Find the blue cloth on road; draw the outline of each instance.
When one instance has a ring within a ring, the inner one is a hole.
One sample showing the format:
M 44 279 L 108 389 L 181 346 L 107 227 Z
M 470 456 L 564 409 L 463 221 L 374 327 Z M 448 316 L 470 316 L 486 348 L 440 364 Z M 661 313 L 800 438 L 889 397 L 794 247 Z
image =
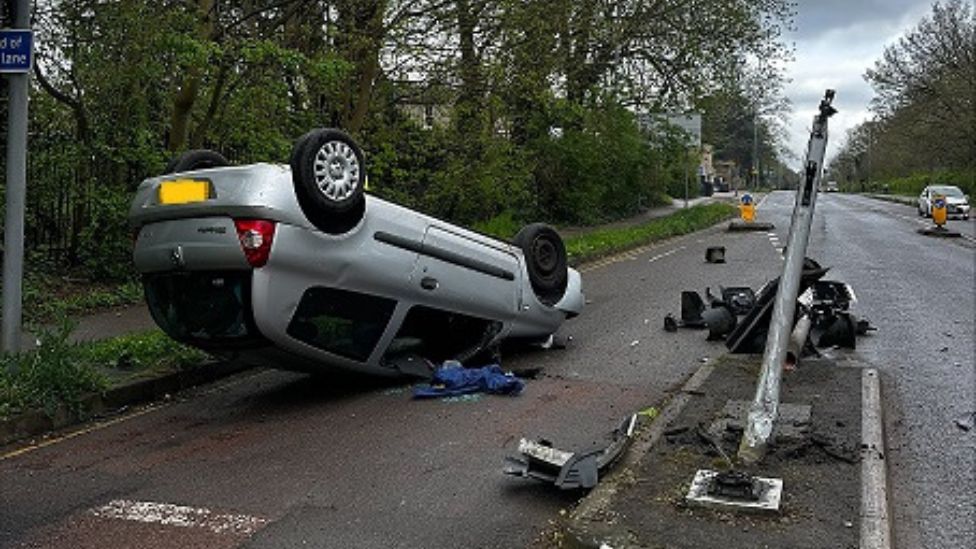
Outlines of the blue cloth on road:
M 414 391 L 414 398 L 435 398 L 455 396 L 480 392 L 495 394 L 514 395 L 518 394 L 524 386 L 524 382 L 512 375 L 505 374 L 498 365 L 492 365 L 479 368 L 465 368 L 453 363 L 446 363 L 434 371 L 430 384 L 426 386 L 415 386 Z

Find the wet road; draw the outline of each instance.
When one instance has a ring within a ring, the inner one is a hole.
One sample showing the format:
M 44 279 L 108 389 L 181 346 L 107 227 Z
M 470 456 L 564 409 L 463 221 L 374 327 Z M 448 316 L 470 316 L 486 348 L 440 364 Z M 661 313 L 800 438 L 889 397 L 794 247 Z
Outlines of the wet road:
M 974 372 L 976 306 L 974 300 L 976 257 L 975 221 L 950 220 L 946 226 L 961 233 L 963 237 L 950 239 L 923 236 L 915 231 L 932 225 L 931 220 L 919 218 L 915 208 L 844 194 L 820 194 L 807 255 L 832 268 L 827 278 L 851 283 L 859 300 L 854 310 L 879 328 L 872 336 L 860 338 L 852 358 L 869 363 L 881 371 L 885 405 L 889 479 L 896 548 L 935 549 L 972 546 L 976 533 L 976 431 L 961 429 L 955 422 L 976 409 L 976 378 Z M 786 243 L 788 220 L 793 208 L 793 193 L 774 193 L 765 200 L 760 211 L 776 224 L 778 241 Z
M 445 401 L 413 401 L 408 384 L 366 385 L 274 371 L 255 371 L 182 395 L 179 399 L 54 443 L 6 454 L 0 462 L 0 547 L 91 548 L 140 547 L 146 548 L 251 547 L 511 548 L 532 546 L 579 494 L 561 493 L 554 487 L 501 474 L 504 457 L 515 454 L 519 437 L 546 438 L 569 451 L 601 444 L 625 416 L 661 401 L 704 362 L 725 352 L 721 342 L 707 342 L 703 331 L 664 332 L 663 316 L 680 313 L 680 291 L 725 285 L 757 286 L 779 273 L 780 259 L 763 233 L 725 233 L 724 226 L 582 267 L 587 303 L 584 314 L 566 325 L 563 335 L 572 338 L 567 349 L 504 356 L 503 367 L 516 370 L 542 369 L 518 397 L 487 396 Z M 728 262 L 720 265 L 705 264 L 705 248 L 726 245 Z
M 406 384 L 374 385 L 274 371 L 253 371 L 180 396 L 177 400 L 117 418 L 115 422 L 22 450 L 6 449 L 0 462 L 0 548 L 106 548 L 286 547 L 493 548 L 532 547 L 576 497 L 545 485 L 501 475 L 503 458 L 514 454 L 519 437 L 545 438 L 570 451 L 602 442 L 622 418 L 649 405 L 657 405 L 704 362 L 724 353 L 725 347 L 697 331 L 663 332 L 663 316 L 680 312 L 680 291 L 722 286 L 758 286 L 779 274 L 793 193 L 776 193 L 760 206 L 759 218 L 776 221 L 775 233 L 725 233 L 724 226 L 582 267 L 587 304 L 583 314 L 567 324 L 563 334 L 572 338 L 567 349 L 504 356 L 503 367 L 519 371 L 542 370 L 519 397 L 488 396 L 442 401 L 413 401 Z M 971 527 L 973 437 L 951 424 L 964 401 L 972 406 L 973 293 L 959 290 L 973 280 L 973 246 L 963 241 L 930 241 L 916 234 L 907 207 L 832 195 L 819 203 L 811 255 L 834 269 L 833 276 L 853 284 L 861 300 L 857 309 L 879 326 L 879 333 L 863 340 L 857 355 L 882 369 L 889 406 L 890 459 L 901 547 L 955 547 Z M 706 247 L 726 246 L 726 264 L 706 264 Z M 951 478 L 946 498 L 924 492 Z

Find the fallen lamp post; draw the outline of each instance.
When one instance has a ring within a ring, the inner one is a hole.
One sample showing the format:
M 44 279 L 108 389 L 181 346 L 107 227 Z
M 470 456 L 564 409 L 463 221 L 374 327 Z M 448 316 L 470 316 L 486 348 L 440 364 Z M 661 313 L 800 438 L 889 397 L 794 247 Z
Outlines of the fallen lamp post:
M 819 113 L 815 116 L 807 151 L 804 178 L 798 190 L 788 239 L 786 259 L 773 307 L 760 376 L 753 402 L 748 414 L 748 422 L 742 437 L 737 456 L 739 461 L 746 464 L 753 464 L 761 460 L 765 453 L 778 412 L 781 375 L 791 338 L 801 278 L 823 165 L 827 141 L 828 118 L 837 112 L 831 104 L 834 97 L 834 90 L 827 90 L 819 106 Z

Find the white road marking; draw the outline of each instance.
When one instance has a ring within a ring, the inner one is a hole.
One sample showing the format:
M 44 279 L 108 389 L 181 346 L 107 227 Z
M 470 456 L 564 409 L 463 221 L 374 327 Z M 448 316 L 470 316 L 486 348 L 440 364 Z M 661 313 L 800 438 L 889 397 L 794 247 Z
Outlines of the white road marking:
M 216 513 L 208 509 L 162 503 L 125 500 L 114 500 L 107 504 L 91 510 L 91 514 L 98 517 L 116 519 L 169 526 L 206 529 L 218 534 L 250 535 L 267 524 L 267 520 L 253 516 Z
M 649 263 L 666 257 L 686 248 L 685 246 L 681 246 L 681 247 L 673 249 L 663 253 L 657 255 L 653 257 L 648 260 Z

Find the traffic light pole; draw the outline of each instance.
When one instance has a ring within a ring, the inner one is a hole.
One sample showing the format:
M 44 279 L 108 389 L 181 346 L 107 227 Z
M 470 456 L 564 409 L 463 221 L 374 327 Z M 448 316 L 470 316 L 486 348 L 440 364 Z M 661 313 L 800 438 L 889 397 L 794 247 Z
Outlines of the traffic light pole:
M 834 90 L 827 90 L 815 118 L 809 142 L 803 183 L 798 188 L 787 245 L 786 260 L 776 295 L 766 343 L 761 372 L 754 400 L 748 413 L 747 424 L 738 452 L 739 461 L 746 464 L 753 464 L 761 460 L 764 455 L 778 412 L 781 372 L 786 359 L 793 327 L 802 272 L 823 165 L 827 141 L 827 119 L 837 111 L 831 105 L 834 95 Z
M 0 342 L 0 353 L 17 353 L 20 349 L 22 314 L 22 287 L 24 252 L 24 226 L 26 197 L 26 158 L 28 125 L 29 71 L 8 74 L 8 121 L 6 163 L 6 177 L 2 298 L 2 338 Z M 13 29 L 30 29 L 30 0 L 14 0 Z

